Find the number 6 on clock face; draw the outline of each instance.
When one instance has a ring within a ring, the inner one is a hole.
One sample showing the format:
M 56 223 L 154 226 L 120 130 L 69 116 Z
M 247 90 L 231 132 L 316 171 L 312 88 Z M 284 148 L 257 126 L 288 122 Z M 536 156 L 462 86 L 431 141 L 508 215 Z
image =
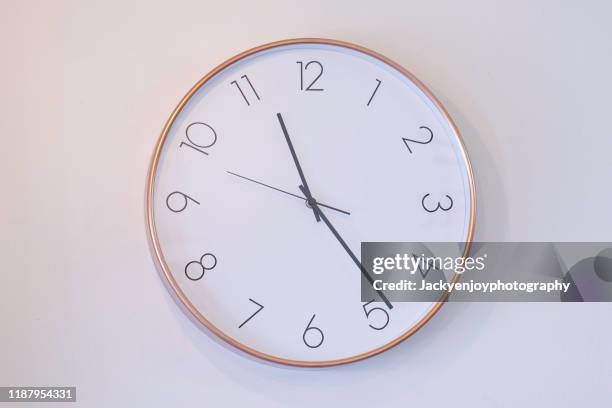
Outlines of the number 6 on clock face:
M 435 97 L 411 74 L 385 57 L 355 45 L 331 40 L 301 39 L 277 42 L 249 50 L 225 62 L 198 82 L 177 107 L 164 129 L 152 161 L 147 192 L 148 230 L 157 262 L 173 294 L 202 325 L 232 345 L 252 355 L 278 363 L 300 366 L 327 366 L 355 361 L 380 353 L 401 342 L 428 321 L 440 307 L 440 303 L 392 303 L 384 292 L 364 303 L 360 298 L 361 279 L 370 277 L 360 263 L 360 243 L 366 241 L 471 242 L 474 222 L 474 186 L 469 160 L 456 127 Z

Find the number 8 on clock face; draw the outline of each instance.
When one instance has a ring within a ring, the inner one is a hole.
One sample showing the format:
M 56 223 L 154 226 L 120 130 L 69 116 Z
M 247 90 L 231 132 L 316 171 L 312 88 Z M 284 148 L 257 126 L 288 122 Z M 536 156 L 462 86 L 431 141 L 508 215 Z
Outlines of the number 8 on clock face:
M 174 295 L 206 329 L 244 352 L 270 361 L 299 366 L 325 366 L 352 362 L 380 353 L 399 343 L 427 322 L 440 307 L 440 303 L 391 303 L 382 292 L 365 302 L 360 299 L 361 279 L 372 279 L 360 263 L 360 243 L 366 241 L 471 242 L 474 223 L 474 185 L 468 158 L 456 127 L 435 97 L 412 75 L 390 60 L 362 47 L 334 40 L 300 39 L 272 43 L 245 52 L 224 63 L 200 80 L 178 105 L 165 126 L 152 161 L 147 192 L 147 220 L 155 258 Z

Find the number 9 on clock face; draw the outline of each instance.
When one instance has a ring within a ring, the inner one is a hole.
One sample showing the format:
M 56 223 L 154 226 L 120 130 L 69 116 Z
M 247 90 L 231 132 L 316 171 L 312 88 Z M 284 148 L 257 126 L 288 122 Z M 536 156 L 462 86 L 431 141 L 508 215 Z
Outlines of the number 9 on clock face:
M 474 223 L 474 183 L 467 155 L 456 127 L 434 96 L 411 74 L 385 57 L 359 46 L 331 40 L 303 39 L 277 42 L 249 50 L 225 62 L 201 79 L 180 103 L 166 124 L 152 160 L 147 191 L 147 220 L 154 256 L 172 293 L 206 329 L 244 352 L 270 361 L 299 366 L 326 366 L 356 361 L 379 353 L 400 342 L 426 323 L 440 307 L 439 303 L 391 303 L 382 291 L 362 302 L 360 284 L 367 273 L 360 263 L 360 243 L 366 241 L 470 242 Z

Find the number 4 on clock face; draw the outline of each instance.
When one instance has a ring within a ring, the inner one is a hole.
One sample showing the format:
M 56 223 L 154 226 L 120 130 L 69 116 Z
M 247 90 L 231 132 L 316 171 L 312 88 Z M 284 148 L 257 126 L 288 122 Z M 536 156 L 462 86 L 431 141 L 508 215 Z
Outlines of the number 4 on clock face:
M 155 256 L 172 291 L 198 321 L 237 348 L 269 361 L 297 366 L 326 366 L 356 361 L 384 351 L 421 327 L 440 308 L 437 302 L 402 303 L 389 301 L 391 293 L 377 291 L 369 299 L 359 299 L 361 282 L 376 279 L 361 262 L 359 250 L 363 241 L 417 241 L 470 242 L 473 230 L 473 180 L 468 158 L 456 128 L 435 97 L 405 69 L 376 53 L 354 45 L 334 41 L 305 39 L 276 43 L 250 50 L 219 66 L 194 87 L 172 115 L 153 158 L 148 189 L 148 223 Z

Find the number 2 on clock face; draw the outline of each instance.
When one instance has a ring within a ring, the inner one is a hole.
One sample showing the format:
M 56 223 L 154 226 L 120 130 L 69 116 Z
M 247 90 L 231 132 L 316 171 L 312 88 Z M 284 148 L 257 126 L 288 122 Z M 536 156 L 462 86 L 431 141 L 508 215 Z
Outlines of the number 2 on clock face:
M 152 164 L 149 192 L 149 218 L 155 253 L 173 291 L 199 321 L 233 345 L 256 356 L 285 364 L 322 366 L 354 361 L 377 353 L 417 330 L 438 306 L 434 303 L 391 303 L 382 292 L 366 302 L 360 300 L 360 287 L 363 271 L 359 266 L 360 244 L 365 241 L 470 241 L 473 227 L 473 183 L 469 162 L 456 128 L 434 97 L 412 75 L 383 57 L 359 47 L 327 40 L 295 40 L 254 49 L 230 60 L 208 75 L 182 102 L 162 136 Z

